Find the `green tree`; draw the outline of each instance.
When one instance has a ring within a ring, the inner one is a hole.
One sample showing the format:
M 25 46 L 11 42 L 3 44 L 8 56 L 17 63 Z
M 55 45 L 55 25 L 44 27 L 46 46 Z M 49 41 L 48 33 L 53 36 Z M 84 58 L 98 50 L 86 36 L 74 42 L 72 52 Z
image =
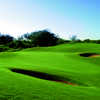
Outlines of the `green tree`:
M 28 41 L 32 42 L 33 46 L 51 46 L 56 45 L 59 38 L 53 33 L 50 32 L 46 30 L 42 30 L 42 31 L 33 32 L 29 34 L 24 34 L 24 38 Z
M 12 36 L 8 35 L 0 34 L 0 44 L 5 45 L 13 41 L 14 38 Z
M 72 35 L 70 38 L 71 41 L 74 42 L 77 40 L 77 36 L 76 35 Z

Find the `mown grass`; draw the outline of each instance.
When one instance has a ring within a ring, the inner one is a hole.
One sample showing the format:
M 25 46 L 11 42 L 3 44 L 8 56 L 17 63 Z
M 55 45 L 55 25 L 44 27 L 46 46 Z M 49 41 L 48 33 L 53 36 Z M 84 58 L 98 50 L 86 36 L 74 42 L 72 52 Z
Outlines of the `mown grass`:
M 100 53 L 100 46 L 99 44 L 85 43 L 79 43 L 74 44 L 67 44 L 50 47 L 39 47 L 21 50 L 22 51 L 12 52 L 1 52 L 0 55 L 0 82 L 0 100 L 89 100 L 87 99 L 94 100 L 99 100 L 100 98 L 100 57 L 90 58 L 88 58 L 82 57 L 78 54 L 86 52 Z M 57 82 L 55 82 L 25 75 L 23 74 L 15 73 L 10 70 L 10 68 L 19 68 L 27 70 L 31 70 L 46 73 L 53 75 L 58 75 L 56 76 L 64 77 L 64 81 L 70 79 L 70 82 L 78 84 L 77 86 L 74 86 Z

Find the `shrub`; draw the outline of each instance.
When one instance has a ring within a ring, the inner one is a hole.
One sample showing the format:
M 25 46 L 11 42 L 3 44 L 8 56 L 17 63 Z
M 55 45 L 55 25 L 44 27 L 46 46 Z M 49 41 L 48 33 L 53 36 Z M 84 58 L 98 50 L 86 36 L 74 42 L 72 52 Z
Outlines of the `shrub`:
M 0 44 L 5 45 L 13 41 L 13 37 L 9 35 L 4 35 L 0 34 Z
M 3 51 L 9 50 L 9 47 L 2 45 L 0 45 L 0 52 L 5 52 Z

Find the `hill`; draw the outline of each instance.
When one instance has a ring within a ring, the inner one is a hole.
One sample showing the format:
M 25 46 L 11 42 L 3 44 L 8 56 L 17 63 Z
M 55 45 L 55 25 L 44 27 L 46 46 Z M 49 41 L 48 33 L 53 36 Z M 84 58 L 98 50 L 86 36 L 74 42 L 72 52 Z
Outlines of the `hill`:
M 48 47 L 40 47 L 25 49 L 20 51 L 12 52 L 1 52 L 0 55 L 0 84 L 0 90 L 1 88 L 0 95 L 0 100 L 62 100 L 89 100 L 87 99 L 94 100 L 99 100 L 100 96 L 100 66 L 99 68 L 100 62 L 100 57 L 84 57 L 79 55 L 82 53 L 95 53 L 100 54 L 100 46 L 99 44 L 85 43 L 77 43 L 75 44 L 65 44 L 56 46 Z

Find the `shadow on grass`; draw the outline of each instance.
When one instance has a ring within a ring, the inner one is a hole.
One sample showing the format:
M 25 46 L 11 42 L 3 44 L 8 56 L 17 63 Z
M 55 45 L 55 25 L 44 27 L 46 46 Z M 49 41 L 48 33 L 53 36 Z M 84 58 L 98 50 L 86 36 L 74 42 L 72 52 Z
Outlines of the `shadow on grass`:
M 72 84 L 71 79 L 66 78 L 68 79 L 66 79 L 63 77 L 58 76 L 49 74 L 47 73 L 39 72 L 28 70 L 21 69 L 13 68 L 9 70 L 13 71 L 11 72 L 14 72 L 26 75 L 38 78 L 42 79 L 56 82 L 63 83 L 74 86 L 78 86 L 83 84 L 78 84 L 75 82 L 76 83 L 73 82 Z

